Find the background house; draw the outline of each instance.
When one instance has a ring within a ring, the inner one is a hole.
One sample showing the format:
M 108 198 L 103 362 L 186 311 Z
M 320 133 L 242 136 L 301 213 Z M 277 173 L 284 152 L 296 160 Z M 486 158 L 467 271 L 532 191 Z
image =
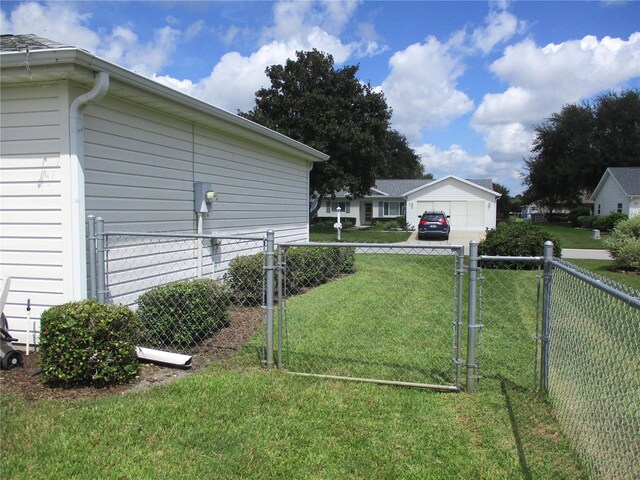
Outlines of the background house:
M 197 218 L 194 209 L 194 182 L 209 182 L 219 196 L 210 213 L 204 218 L 203 233 L 264 235 L 267 229 L 275 230 L 277 241 L 308 240 L 308 176 L 313 164 L 329 157 L 307 146 L 247 120 L 180 93 L 80 50 L 30 35 L 2 35 L 0 44 L 1 100 L 0 189 L 0 276 L 13 278 L 5 312 L 15 336 L 23 342 L 26 323 L 26 301 L 31 299 L 31 317 L 36 320 L 47 307 L 87 297 L 87 263 L 85 219 L 88 214 L 104 217 L 106 231 L 167 232 L 196 232 Z
M 483 231 L 496 228 L 496 203 L 501 194 L 492 190 L 492 180 L 486 179 L 466 180 L 452 175 L 437 180 L 419 179 L 397 180 L 379 179 L 366 197 L 352 200 L 343 192 L 339 192 L 334 199 L 324 199 L 318 214 L 322 218 L 335 218 L 337 207 L 341 207 L 341 217 L 354 219 L 357 226 L 370 225 L 373 219 L 394 218 L 405 215 L 408 223 L 415 227 L 423 212 L 429 210 L 443 211 L 450 215 L 451 230 L 470 231 Z
M 617 212 L 625 213 L 630 217 L 640 214 L 640 167 L 611 167 L 606 170 L 594 191 L 592 197 L 594 204 L 594 215 L 606 215 Z

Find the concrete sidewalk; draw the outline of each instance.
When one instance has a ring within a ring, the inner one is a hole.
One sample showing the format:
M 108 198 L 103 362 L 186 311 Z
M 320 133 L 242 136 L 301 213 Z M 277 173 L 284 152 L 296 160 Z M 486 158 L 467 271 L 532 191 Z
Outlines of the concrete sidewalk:
M 576 249 L 562 248 L 562 259 L 581 259 L 604 260 L 612 260 L 608 250 L 592 249 Z

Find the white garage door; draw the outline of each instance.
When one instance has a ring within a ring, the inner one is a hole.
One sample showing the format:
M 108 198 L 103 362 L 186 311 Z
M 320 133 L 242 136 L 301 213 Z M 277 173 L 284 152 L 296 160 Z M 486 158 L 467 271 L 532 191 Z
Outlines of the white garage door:
M 485 228 L 485 202 L 481 201 L 417 201 L 418 212 L 431 211 L 443 211 L 450 216 L 451 230 L 481 230 Z

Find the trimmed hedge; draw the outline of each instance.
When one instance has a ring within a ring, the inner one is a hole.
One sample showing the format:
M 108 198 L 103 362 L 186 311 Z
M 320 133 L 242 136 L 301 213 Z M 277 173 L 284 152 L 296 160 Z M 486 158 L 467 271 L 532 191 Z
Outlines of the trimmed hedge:
M 481 241 L 479 245 L 479 254 L 491 256 L 542 256 L 544 252 L 544 243 L 549 240 L 554 243 L 553 255 L 560 258 L 561 248 L 558 239 L 554 236 L 546 233 L 538 226 L 523 222 L 515 223 L 499 223 L 497 229 L 488 232 L 485 240 Z M 533 268 L 533 265 L 521 262 L 492 262 L 484 265 L 490 268 Z
M 618 222 L 629 219 L 628 218 L 627 214 L 615 212 L 605 216 L 598 216 L 593 220 L 592 225 L 593 228 L 598 229 L 602 231 L 612 231 Z
M 92 300 L 79 301 L 52 307 L 42 313 L 41 320 L 40 345 L 40 360 L 44 381 L 49 384 L 68 387 L 72 386 L 89 385 L 99 387 L 109 386 L 128 382 L 137 375 L 139 367 L 138 359 L 135 354 L 136 336 L 138 325 L 135 314 L 127 307 L 100 304 Z
M 287 251 L 287 271 L 286 278 L 288 293 L 297 293 L 324 283 L 338 276 L 355 272 L 355 248 L 349 247 L 289 247 Z
M 148 346 L 164 346 L 178 349 L 192 346 L 207 338 L 220 329 L 228 325 L 229 313 L 229 308 L 231 304 L 231 292 L 227 287 L 213 280 L 206 279 L 184 282 L 178 282 L 154 288 L 140 296 L 138 300 L 138 315 L 141 326 L 141 337 Z
M 286 280 L 288 293 L 297 293 L 324 283 L 335 277 L 355 272 L 355 248 L 347 247 L 290 247 L 286 249 L 287 259 L 287 265 Z M 234 303 L 246 305 L 260 305 L 263 297 L 264 253 L 254 255 L 237 257 L 230 262 L 229 268 L 225 276 L 225 283 L 231 288 Z
M 579 207 L 570 211 L 568 215 L 568 221 L 575 227 L 582 227 L 580 220 L 581 217 L 586 217 L 591 216 L 591 209 L 587 207 Z
M 224 276 L 225 285 L 228 285 L 232 293 L 233 303 L 248 306 L 257 306 L 262 305 L 264 284 L 264 269 L 265 257 L 264 252 L 252 255 L 238 256 L 231 260 L 229 267 Z
M 613 229 L 610 236 L 605 238 L 604 242 L 612 256 L 618 268 L 638 271 L 640 268 L 640 216 L 635 216 L 627 220 L 620 221 Z

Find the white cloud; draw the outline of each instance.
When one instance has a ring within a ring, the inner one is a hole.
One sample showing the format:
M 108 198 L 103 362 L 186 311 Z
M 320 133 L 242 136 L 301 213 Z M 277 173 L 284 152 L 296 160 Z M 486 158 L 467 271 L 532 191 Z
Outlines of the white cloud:
M 533 40 L 529 39 L 506 48 L 504 54 L 490 66 L 491 71 L 510 85 L 503 93 L 486 94 L 473 115 L 472 124 L 475 129 L 484 133 L 487 147 L 492 157 L 517 161 L 529 155 L 534 125 L 541 123 L 553 113 L 560 111 L 563 105 L 578 102 L 608 89 L 615 89 L 629 80 L 640 76 L 640 33 L 634 33 L 628 40 L 606 37 L 600 40 L 593 36 L 587 36 L 582 39 L 538 47 Z
M 512 14 L 504 9 L 500 8 L 491 10 L 485 20 L 486 26 L 475 29 L 472 35 L 472 39 L 475 47 L 479 49 L 485 54 L 489 53 L 497 44 L 509 39 L 516 33 L 524 28 L 525 24 Z
M 434 37 L 429 37 L 424 43 L 412 45 L 394 54 L 389 61 L 391 72 L 381 85 L 389 104 L 393 110 L 393 122 L 395 127 L 413 141 L 419 140 L 421 129 L 445 126 L 456 118 L 470 111 L 473 107 L 473 101 L 463 92 L 456 89 L 456 82 L 464 70 L 462 62 L 453 55 L 448 44 L 442 44 Z
M 142 75 L 150 77 L 160 71 L 167 62 L 176 48 L 176 44 L 181 34 L 179 30 L 167 26 L 155 30 L 153 40 L 144 44 L 140 43 L 137 35 L 133 30 L 131 25 L 115 27 L 110 35 L 105 39 L 104 46 L 97 50 L 97 55 L 112 62 L 126 67 Z
M 456 172 L 466 172 L 462 176 L 470 174 L 480 178 L 489 175 L 493 165 L 493 161 L 490 156 L 486 155 L 480 156 L 473 156 L 463 149 L 460 145 L 454 144 L 450 146 L 447 150 L 440 150 L 436 146 L 429 144 L 424 144 L 413 148 L 420 157 L 426 171 L 433 174 L 436 179 L 446 175 L 452 174 L 461 175 Z
M 72 5 L 61 2 L 52 2 L 44 4 L 33 2 L 27 2 L 19 5 L 12 10 L 8 17 L 3 12 L 2 33 L 21 34 L 34 34 L 48 39 L 94 52 L 100 44 L 100 36 L 86 27 L 91 15 L 81 14 L 74 9 Z
M 276 64 L 283 64 L 288 59 L 295 58 L 296 51 L 314 49 L 331 54 L 338 65 L 345 62 L 351 55 L 361 56 L 374 55 L 385 49 L 372 40 L 346 44 L 337 36 L 351 16 L 358 3 L 349 1 L 302 2 L 290 1 L 274 4 L 274 24 L 263 31 L 263 44 L 254 52 L 249 55 L 242 55 L 238 52 L 230 52 L 224 55 L 213 69 L 210 75 L 197 83 L 192 91 L 194 95 L 206 101 L 233 112 L 237 110 L 248 111 L 254 106 L 255 91 L 268 86 L 269 82 L 264 72 L 267 67 Z M 235 37 L 238 31 L 228 32 Z
M 500 179 L 499 182 L 506 186 L 513 195 L 521 190 L 520 174 L 512 162 L 497 160 L 489 155 L 473 155 L 466 151 L 462 146 L 455 144 L 443 151 L 430 143 L 412 147 L 420 157 L 426 172 L 432 173 L 436 179 L 452 174 L 465 178 L 481 178 Z

